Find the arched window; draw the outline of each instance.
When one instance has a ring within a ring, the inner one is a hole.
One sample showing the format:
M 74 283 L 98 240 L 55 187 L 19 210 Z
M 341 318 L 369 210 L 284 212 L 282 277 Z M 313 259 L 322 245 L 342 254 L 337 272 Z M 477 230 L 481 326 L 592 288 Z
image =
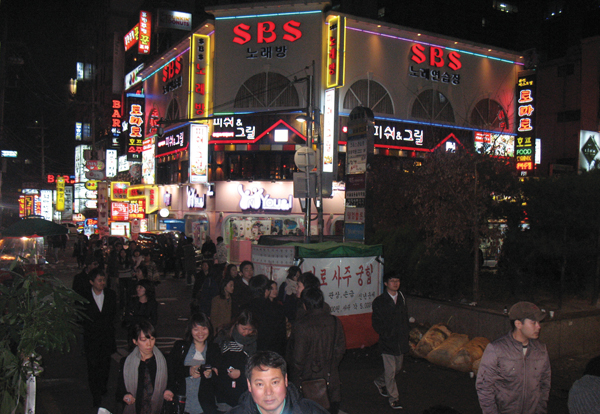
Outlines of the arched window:
M 272 72 L 264 72 L 255 75 L 245 81 L 238 91 L 234 103 L 234 108 L 264 108 L 299 107 L 299 101 L 298 94 L 292 81 L 280 74 Z
M 174 120 L 181 119 L 179 105 L 176 99 L 173 99 L 169 102 L 165 116 L 166 121 L 167 120 Z
M 441 92 L 430 89 L 424 91 L 418 95 L 413 105 L 411 115 L 413 118 L 424 119 L 432 122 L 437 121 L 452 123 L 455 122 L 454 112 L 450 101 Z
M 393 114 L 394 110 L 392 100 L 389 94 L 383 86 L 377 82 L 372 80 L 364 79 L 356 82 L 348 89 L 344 98 L 343 108 L 351 110 L 358 106 L 362 106 L 370 108 L 374 113 L 389 114 Z
M 507 129 L 507 116 L 505 111 L 499 103 L 491 99 L 481 99 L 475 106 L 470 117 L 470 122 L 472 126 L 479 127 L 483 129 Z

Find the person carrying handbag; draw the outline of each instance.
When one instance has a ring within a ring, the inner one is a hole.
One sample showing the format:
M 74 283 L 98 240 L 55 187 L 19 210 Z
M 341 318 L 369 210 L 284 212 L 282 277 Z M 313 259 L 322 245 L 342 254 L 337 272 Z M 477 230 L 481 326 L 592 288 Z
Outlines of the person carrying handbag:
M 302 291 L 301 300 L 307 312 L 293 326 L 287 349 L 287 358 L 289 365 L 291 382 L 303 392 L 305 398 L 312 399 L 326 407 L 331 414 L 337 414 L 340 408 L 341 396 L 341 382 L 338 368 L 346 349 L 344 332 L 343 327 L 339 319 L 324 310 L 324 296 L 319 288 L 309 288 Z

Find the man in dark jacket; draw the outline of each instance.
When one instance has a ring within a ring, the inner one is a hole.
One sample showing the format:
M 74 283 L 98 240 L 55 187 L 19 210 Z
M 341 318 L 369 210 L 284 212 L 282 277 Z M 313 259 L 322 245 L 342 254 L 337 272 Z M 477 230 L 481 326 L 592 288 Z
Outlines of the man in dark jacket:
M 325 310 L 323 293 L 316 287 L 303 290 L 301 299 L 306 310 L 306 314 L 293 325 L 291 335 L 288 342 L 287 359 L 290 369 L 290 379 L 298 388 L 304 380 L 325 379 L 330 383 L 328 387 L 330 404 L 329 413 L 334 414 L 338 413 L 341 400 L 341 382 L 338 368 L 346 348 L 344 331 L 340 320 Z
M 538 340 L 541 328 L 540 323 L 547 315 L 531 302 L 518 302 L 509 309 L 509 316 L 513 329 L 507 334 L 490 343 L 486 348 L 481 361 L 477 377 L 476 386 L 479 401 L 483 414 L 509 413 L 520 414 L 542 414 L 547 412 L 547 406 L 551 384 L 551 372 L 549 356 L 546 346 Z
M 85 319 L 83 323 L 84 331 L 84 346 L 87 363 L 89 385 L 93 398 L 93 404 L 96 408 L 100 405 L 102 395 L 106 393 L 109 373 L 111 355 L 116 351 L 115 331 L 114 324 L 117 308 L 116 292 L 106 288 L 106 276 L 94 269 L 90 274 L 89 282 L 90 286 L 83 296 L 88 302 L 85 306 L 84 312 L 89 319 Z
M 254 275 L 254 267 L 252 262 L 248 261 L 243 261 L 239 267 L 241 275 L 234 278 L 234 290 L 232 296 L 232 317 L 237 317 L 241 311 L 243 306 L 249 303 L 252 295 L 251 294 L 249 284 L 251 279 Z
M 384 367 L 384 372 L 374 381 L 381 395 L 389 399 L 390 406 L 394 409 L 402 409 L 395 377 L 402 368 L 404 354 L 409 351 L 409 325 L 408 314 L 405 297 L 400 291 L 400 276 L 387 274 L 382 278 L 386 290 L 372 302 L 372 326 L 379 336 L 379 345 L 382 355 Z
M 246 373 L 248 389 L 240 398 L 239 405 L 228 412 L 232 414 L 329 414 L 326 410 L 313 401 L 302 398 L 294 385 L 288 383 L 286 362 L 279 354 L 269 351 L 260 351 L 250 357 L 246 365 Z

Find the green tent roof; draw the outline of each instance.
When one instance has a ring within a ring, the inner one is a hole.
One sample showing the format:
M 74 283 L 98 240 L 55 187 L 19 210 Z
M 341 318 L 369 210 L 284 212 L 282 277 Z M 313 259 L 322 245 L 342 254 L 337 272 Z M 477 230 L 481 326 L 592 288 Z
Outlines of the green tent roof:
M 284 245 L 289 246 L 296 246 L 298 258 L 314 258 L 337 257 L 358 257 L 381 256 L 383 255 L 383 249 L 382 245 L 365 245 L 358 243 L 352 243 L 325 242 L 321 243 L 313 243 L 309 244 L 299 243 L 289 243 Z

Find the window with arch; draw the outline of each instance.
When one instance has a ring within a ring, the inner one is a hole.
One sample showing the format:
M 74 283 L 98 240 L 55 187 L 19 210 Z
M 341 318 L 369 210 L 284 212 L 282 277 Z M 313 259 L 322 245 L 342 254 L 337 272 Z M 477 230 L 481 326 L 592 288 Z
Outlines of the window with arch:
M 389 114 L 393 114 L 394 110 L 392 100 L 390 95 L 382 85 L 375 81 L 367 79 L 363 79 L 357 81 L 350 86 L 344 97 L 343 108 L 351 110 L 358 106 L 362 106 L 370 108 L 374 113 Z
M 455 121 L 454 111 L 450 102 L 445 95 L 438 91 L 431 89 L 422 92 L 418 95 L 412 107 L 411 116 L 415 118 L 427 120 L 432 122 L 437 121 L 452 123 L 456 122 Z
M 264 72 L 255 75 L 246 80 L 239 89 L 235 98 L 234 108 L 246 108 L 299 107 L 299 97 L 292 81 L 284 76 L 280 74 L 272 72 Z
M 481 127 L 483 129 L 507 129 L 507 115 L 505 111 L 497 101 L 490 99 L 481 99 L 475 106 L 470 117 L 470 124 L 477 127 Z

